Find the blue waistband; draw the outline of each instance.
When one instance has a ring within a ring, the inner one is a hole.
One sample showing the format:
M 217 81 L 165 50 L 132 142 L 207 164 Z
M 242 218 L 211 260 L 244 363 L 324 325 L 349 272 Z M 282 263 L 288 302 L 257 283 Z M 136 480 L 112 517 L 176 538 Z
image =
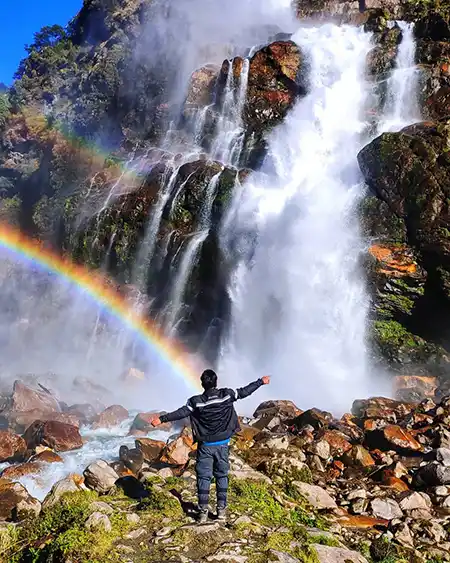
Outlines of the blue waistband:
M 203 445 L 210 446 L 215 446 L 226 445 L 230 443 L 230 438 L 228 438 L 228 439 L 220 441 L 214 442 L 203 442 Z

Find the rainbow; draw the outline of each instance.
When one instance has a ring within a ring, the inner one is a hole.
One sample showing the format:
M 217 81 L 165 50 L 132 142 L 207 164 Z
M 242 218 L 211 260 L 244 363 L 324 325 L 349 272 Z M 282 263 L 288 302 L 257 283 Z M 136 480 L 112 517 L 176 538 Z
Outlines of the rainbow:
M 154 322 L 137 314 L 130 308 L 125 299 L 111 285 L 106 278 L 95 271 L 76 264 L 69 260 L 61 257 L 47 248 L 41 243 L 27 237 L 16 229 L 8 225 L 0 224 L 0 247 L 11 251 L 23 261 L 31 262 L 56 275 L 83 291 L 99 304 L 109 313 L 138 334 L 157 354 L 160 359 L 170 366 L 171 370 L 195 390 L 200 389 L 199 382 L 199 366 L 194 366 L 186 349 L 179 343 L 166 337 Z

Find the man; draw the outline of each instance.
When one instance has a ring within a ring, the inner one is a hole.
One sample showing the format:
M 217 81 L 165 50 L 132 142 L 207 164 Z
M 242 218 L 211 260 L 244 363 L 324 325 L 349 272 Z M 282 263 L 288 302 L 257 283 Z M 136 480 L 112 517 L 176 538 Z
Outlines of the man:
M 196 470 L 199 511 L 200 511 L 199 522 L 204 524 L 208 518 L 208 507 L 211 479 L 214 474 L 216 482 L 217 506 L 217 516 L 219 520 L 226 520 L 226 515 L 229 463 L 229 445 L 231 436 L 240 430 L 238 417 L 233 404 L 236 400 L 246 398 L 262 386 L 270 383 L 270 376 L 265 376 L 242 388 L 235 390 L 225 388 L 217 389 L 217 374 L 209 369 L 204 371 L 201 377 L 201 383 L 205 393 L 190 398 L 186 405 L 173 412 L 152 419 L 153 426 L 190 417 L 194 438 L 198 443 Z

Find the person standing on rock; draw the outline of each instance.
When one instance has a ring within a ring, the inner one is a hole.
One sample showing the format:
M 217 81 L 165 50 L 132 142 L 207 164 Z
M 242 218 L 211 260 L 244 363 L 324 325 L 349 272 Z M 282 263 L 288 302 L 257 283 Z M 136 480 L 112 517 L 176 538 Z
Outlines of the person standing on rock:
M 211 479 L 214 475 L 216 482 L 217 506 L 217 516 L 219 520 L 226 520 L 226 514 L 229 465 L 229 445 L 231 437 L 240 429 L 237 413 L 234 408 L 234 402 L 239 399 L 243 399 L 249 396 L 262 386 L 270 383 L 270 376 L 265 376 L 239 389 L 217 388 L 217 375 L 213 370 L 209 369 L 202 372 L 201 381 L 204 393 L 190 398 L 186 405 L 168 414 L 153 417 L 152 422 L 153 426 L 190 417 L 194 438 L 198 443 L 196 468 L 199 511 L 200 511 L 199 522 L 204 524 L 208 518 L 208 509 Z

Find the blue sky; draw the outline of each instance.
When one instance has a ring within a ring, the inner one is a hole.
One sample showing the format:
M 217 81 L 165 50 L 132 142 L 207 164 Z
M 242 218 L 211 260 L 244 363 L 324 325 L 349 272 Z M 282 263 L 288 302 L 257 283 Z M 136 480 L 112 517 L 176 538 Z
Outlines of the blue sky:
M 59 24 L 64 26 L 78 12 L 82 5 L 82 0 L 0 0 L 1 5 L 0 30 L 0 82 L 10 84 L 20 61 L 25 56 L 24 45 L 32 43 L 34 34 L 45 25 Z

